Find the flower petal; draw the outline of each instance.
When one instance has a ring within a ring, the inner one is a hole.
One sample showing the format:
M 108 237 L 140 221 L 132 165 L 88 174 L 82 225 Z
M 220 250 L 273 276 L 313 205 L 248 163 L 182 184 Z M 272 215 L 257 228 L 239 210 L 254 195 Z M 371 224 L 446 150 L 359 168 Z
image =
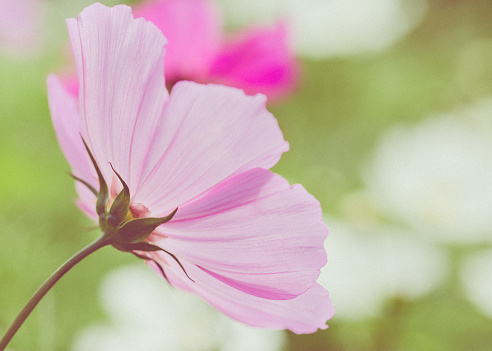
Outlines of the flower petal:
M 231 86 L 242 88 L 248 93 L 255 93 L 260 92 L 266 94 L 269 99 L 282 97 L 294 88 L 298 80 L 298 68 L 292 51 L 289 47 L 287 40 L 287 30 L 283 23 L 273 28 L 261 28 L 245 31 L 222 47 L 211 66 L 210 75 L 212 80 Z
M 135 17 L 142 17 L 154 23 L 163 33 L 169 42 L 167 49 L 165 61 L 165 72 L 167 81 L 175 81 L 185 78 L 193 80 L 202 80 L 208 73 L 210 64 L 218 47 L 221 37 L 221 21 L 217 10 L 212 2 L 204 0 L 158 0 L 145 2 L 134 8 Z
M 201 85 L 191 82 L 181 81 L 174 86 L 162 120 L 157 130 L 143 169 L 140 188 L 134 196 L 134 202 L 144 203 L 155 216 L 167 215 L 173 210 L 203 193 L 226 178 L 256 167 L 270 168 L 278 161 L 282 153 L 288 149 L 288 143 L 284 140 L 276 120 L 265 108 L 265 97 L 261 95 L 250 97 L 237 89 L 215 85 Z
M 92 169 L 91 161 L 88 156 L 81 139 L 82 127 L 78 110 L 77 99 L 65 88 L 61 79 L 55 75 L 51 75 L 47 77 L 48 95 L 48 101 L 53 124 L 58 141 L 65 157 L 71 166 L 73 174 L 84 179 L 97 189 L 97 180 L 92 179 L 95 172 Z
M 144 156 L 151 141 L 151 136 L 158 123 L 164 104 L 168 97 L 163 76 L 163 62 L 165 39 L 160 31 L 152 24 L 142 19 L 134 20 L 130 8 L 123 5 L 110 8 L 97 3 L 88 7 L 75 19 L 68 19 L 67 23 L 78 74 L 80 111 L 83 133 L 108 183 L 112 178 L 112 171 L 107 162 L 111 162 L 132 189 L 136 186 Z
M 81 137 L 82 129 L 80 117 L 78 110 L 77 98 L 67 89 L 66 85 L 60 78 L 55 75 L 50 75 L 47 80 L 48 90 L 48 99 L 51 116 L 57 138 L 63 152 L 70 165 L 74 175 L 86 181 L 96 189 L 98 189 L 98 183 L 96 174 L 89 157 L 83 145 Z M 95 198 L 91 191 L 83 184 L 77 183 L 76 188 L 79 195 L 78 206 L 91 218 L 97 221 L 97 215 L 94 210 L 95 202 Z
M 290 186 L 285 179 L 269 171 L 257 168 L 237 176 L 217 186 L 200 199 L 179 209 L 173 220 L 159 228 L 168 237 L 161 240 L 157 234 L 148 239 L 164 249 L 200 267 L 203 271 L 230 286 L 249 294 L 269 299 L 282 300 L 291 299 L 307 291 L 317 279 L 321 268 L 326 264 L 326 254 L 323 243 L 328 231 L 322 220 L 320 203 L 299 185 Z
M 169 265 L 165 266 L 167 277 L 172 285 L 200 296 L 216 308 L 232 318 L 252 326 L 276 329 L 288 329 L 298 334 L 312 333 L 320 329 L 327 329 L 326 321 L 334 315 L 334 309 L 327 291 L 316 283 L 305 293 L 293 299 L 287 300 L 272 300 L 260 298 L 240 291 L 229 286 L 207 274 L 194 265 L 186 262 L 182 262 L 188 273 L 193 276 L 194 282 L 190 280 L 180 272 L 181 268 L 174 262 L 170 261 Z M 160 273 L 154 262 L 149 261 L 151 266 Z

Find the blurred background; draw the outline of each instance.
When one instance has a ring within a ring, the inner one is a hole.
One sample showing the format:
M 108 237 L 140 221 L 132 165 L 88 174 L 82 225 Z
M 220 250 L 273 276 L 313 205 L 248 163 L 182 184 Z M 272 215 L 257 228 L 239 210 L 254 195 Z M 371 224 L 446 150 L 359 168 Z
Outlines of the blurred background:
M 217 0 L 227 31 L 233 32 L 246 26 L 284 21 L 288 29 L 290 45 L 300 65 L 298 86 L 290 95 L 269 105 L 291 147 L 274 169 L 293 183 L 301 183 L 320 200 L 330 232 L 326 245 L 329 260 L 318 281 L 329 290 L 337 312 L 326 330 L 309 335 L 265 331 L 240 325 L 217 313 L 203 301 L 171 288 L 134 256 L 106 248 L 87 259 L 60 281 L 35 310 L 9 346 L 12 351 L 42 350 L 342 350 L 492 350 L 492 3 L 488 0 L 249 0 Z M 0 0 L 0 334 L 5 330 L 38 286 L 64 261 L 99 235 L 75 205 L 74 181 L 65 173 L 70 170 L 61 152 L 51 124 L 46 97 L 46 75 L 65 71 L 71 62 L 65 18 L 74 17 L 91 2 L 86 0 Z M 121 2 L 101 1 L 110 6 Z

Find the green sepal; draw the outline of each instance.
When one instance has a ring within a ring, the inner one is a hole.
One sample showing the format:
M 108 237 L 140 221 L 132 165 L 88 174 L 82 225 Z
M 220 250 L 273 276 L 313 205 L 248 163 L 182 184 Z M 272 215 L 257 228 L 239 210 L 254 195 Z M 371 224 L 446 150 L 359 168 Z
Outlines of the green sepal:
M 178 264 L 188 278 L 189 279 L 194 283 L 196 282 L 189 276 L 184 267 L 175 255 L 168 251 L 163 249 L 161 249 L 162 251 L 166 253 L 174 259 Z
M 133 243 L 116 243 L 112 245 L 119 250 L 124 252 L 141 251 L 150 252 L 155 251 L 159 251 L 163 250 L 159 247 L 155 245 L 145 242 L 141 241 L 143 242 Z
M 173 218 L 176 213 L 178 209 L 176 208 L 172 213 L 165 217 L 159 218 L 151 217 L 134 219 L 124 223 L 118 230 L 116 240 L 123 243 L 137 243 L 141 242 L 147 238 L 158 226 L 165 223 L 169 221 Z
M 106 207 L 108 200 L 108 194 L 109 194 L 107 185 L 101 172 L 90 150 L 83 137 L 81 137 L 85 147 L 88 153 L 98 176 L 99 186 L 99 191 L 97 194 L 96 211 L 99 217 L 99 221 L 101 228 L 105 229 L 104 228 L 106 224 Z M 85 181 L 83 183 L 87 185 Z
M 162 248 L 147 242 L 142 241 L 137 243 L 113 243 L 112 245 L 117 249 L 124 252 L 130 252 L 134 253 L 138 257 L 147 260 L 152 260 L 156 263 L 166 279 L 167 281 L 167 276 L 166 276 L 162 267 L 159 263 L 151 258 L 144 257 L 132 251 L 143 251 L 145 252 L 160 251 L 164 252 L 173 258 L 178 264 L 188 278 L 193 282 L 195 282 L 187 273 L 184 267 L 175 255 L 168 251 Z
M 155 264 L 164 278 L 165 278 L 171 288 L 173 288 L 173 286 L 169 280 L 169 279 L 166 274 L 165 271 L 160 263 L 155 260 L 152 260 Z
M 141 259 L 148 261 L 152 261 L 157 267 L 162 275 L 166 280 L 169 284 L 172 289 L 173 287 L 168 278 L 161 264 L 155 260 L 149 257 L 147 257 L 136 252 L 132 252 L 135 256 Z
M 85 185 L 96 197 L 98 197 L 98 193 L 94 187 L 87 182 L 71 173 L 68 173 L 71 177 Z
M 109 211 L 108 224 L 113 227 L 117 227 L 123 222 L 127 215 L 129 210 L 130 198 L 130 193 L 129 189 L 127 185 L 118 173 L 113 168 L 112 164 L 110 164 L 112 169 L 119 179 L 123 186 L 123 190 L 117 195 Z

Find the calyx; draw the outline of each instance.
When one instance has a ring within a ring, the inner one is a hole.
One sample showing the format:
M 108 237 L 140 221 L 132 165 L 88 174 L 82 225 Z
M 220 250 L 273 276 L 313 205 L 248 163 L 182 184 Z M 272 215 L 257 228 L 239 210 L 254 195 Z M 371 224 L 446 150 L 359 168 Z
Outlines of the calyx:
M 98 166 L 94 157 L 84 139 L 82 140 L 97 174 L 99 182 L 99 192 L 94 187 L 84 180 L 79 178 L 72 174 L 72 177 L 86 186 L 97 198 L 96 205 L 96 210 L 99 220 L 99 225 L 105 237 L 109 239 L 111 245 L 121 251 L 127 252 L 138 251 L 166 251 L 155 245 L 149 243 L 145 241 L 150 234 L 160 225 L 165 223 L 171 220 L 177 212 L 177 208 L 167 216 L 163 217 L 157 217 L 135 218 L 128 216 L 130 209 L 130 194 L 129 187 L 113 167 L 111 167 L 123 186 L 122 190 L 115 198 L 108 210 L 109 193 L 107 184 Z

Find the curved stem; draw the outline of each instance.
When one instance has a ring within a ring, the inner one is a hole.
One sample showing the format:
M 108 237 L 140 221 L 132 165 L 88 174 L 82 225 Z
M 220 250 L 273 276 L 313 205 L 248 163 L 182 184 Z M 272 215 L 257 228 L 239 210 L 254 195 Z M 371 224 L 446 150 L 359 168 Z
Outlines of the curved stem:
M 110 240 L 103 235 L 101 237 L 81 250 L 69 259 L 54 272 L 39 288 L 30 299 L 8 329 L 3 337 L 0 341 L 0 351 L 4 351 L 12 338 L 32 311 L 49 290 L 55 285 L 58 280 L 62 277 L 74 266 L 87 256 L 99 249 L 109 244 Z

